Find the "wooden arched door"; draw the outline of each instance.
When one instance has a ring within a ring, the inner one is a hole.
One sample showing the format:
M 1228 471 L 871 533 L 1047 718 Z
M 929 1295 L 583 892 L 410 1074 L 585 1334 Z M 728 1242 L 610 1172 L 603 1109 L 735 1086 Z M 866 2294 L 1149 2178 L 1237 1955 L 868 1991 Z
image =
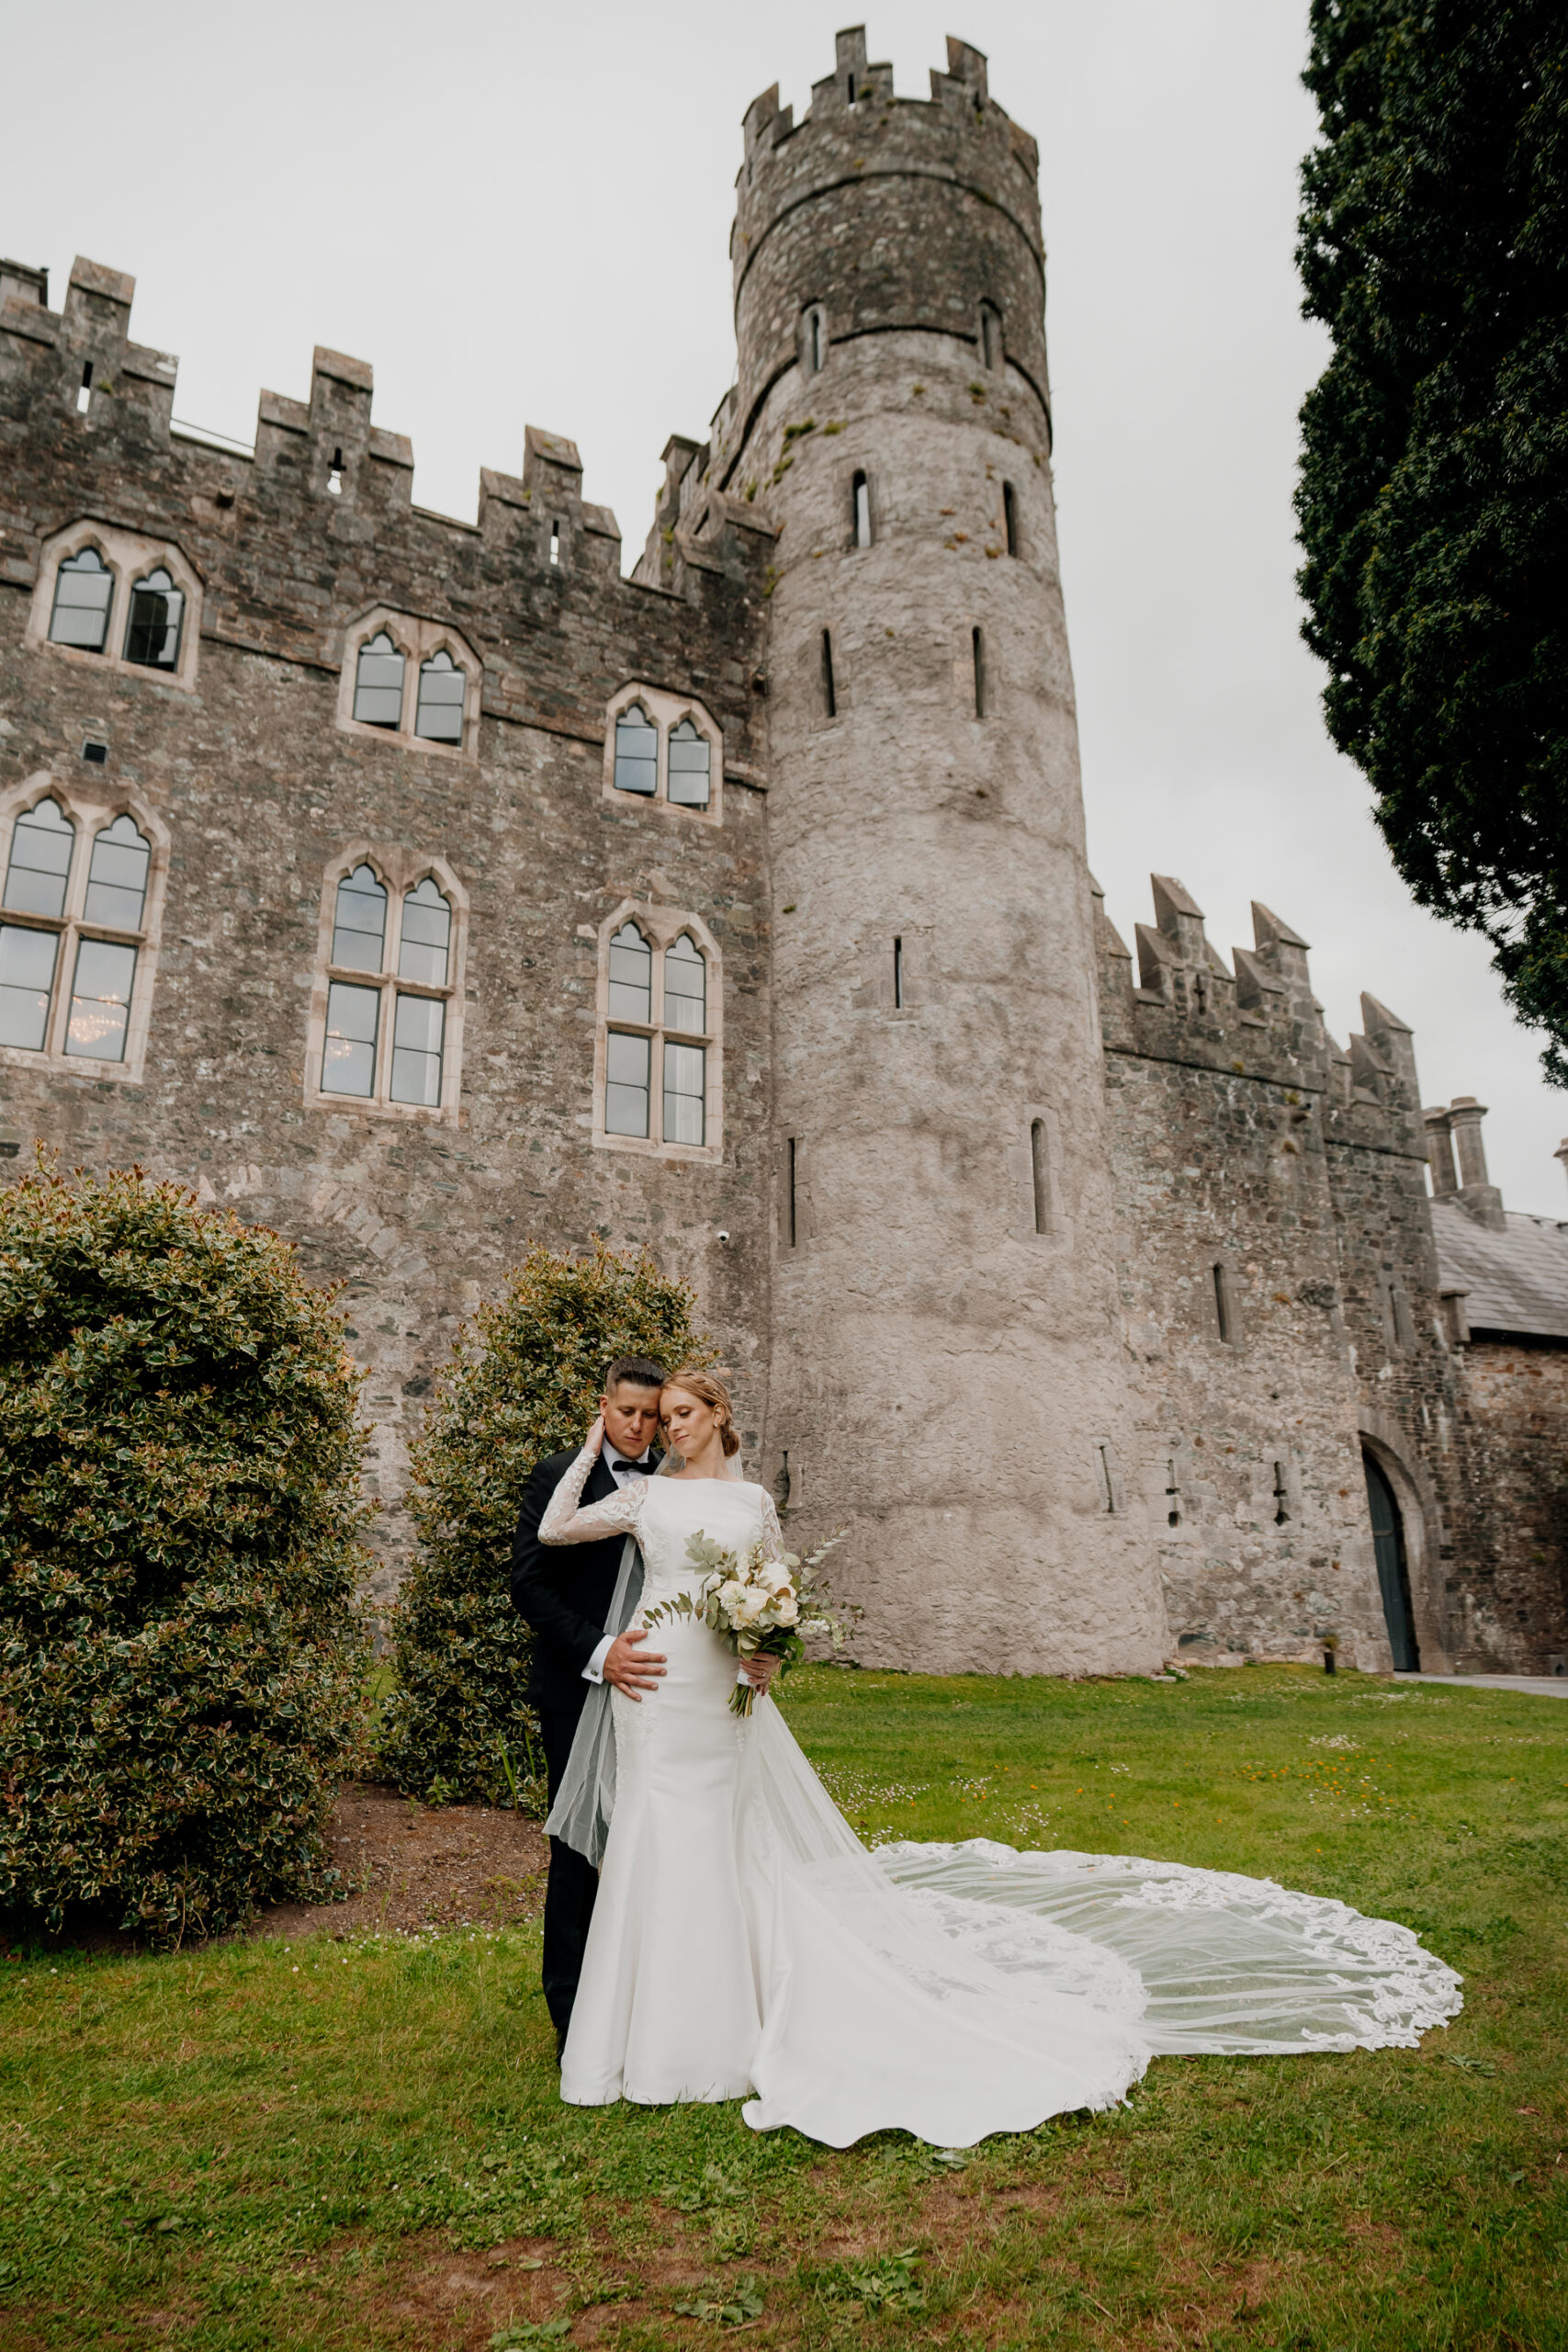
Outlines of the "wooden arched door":
M 1393 1488 L 1383 1471 L 1369 1453 L 1363 1458 L 1382 1601 L 1395 1671 L 1416 1671 L 1419 1668 L 1402 1517 Z

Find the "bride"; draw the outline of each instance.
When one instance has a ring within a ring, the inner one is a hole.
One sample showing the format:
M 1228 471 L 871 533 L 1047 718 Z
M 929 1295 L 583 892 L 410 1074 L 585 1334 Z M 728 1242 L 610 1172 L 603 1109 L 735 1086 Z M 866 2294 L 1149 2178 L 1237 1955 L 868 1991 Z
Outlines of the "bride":
M 946 2147 L 1032 2128 L 1055 2113 L 1116 2103 L 1157 2053 L 1241 2053 L 1409 2045 L 1460 2009 L 1459 1978 L 1403 1928 L 1260 1880 L 1118 1856 L 1018 1851 L 988 1841 L 863 1848 L 764 1694 L 748 1717 L 726 1704 L 739 1670 L 728 1645 L 695 1618 L 661 1622 L 667 1668 L 643 1700 L 601 1685 L 585 1713 L 547 1828 L 601 1865 L 600 1883 L 562 2062 L 561 2098 L 578 2105 L 747 2099 L 744 2120 L 758 2130 L 787 2125 L 835 2147 L 890 2127 Z M 599 1421 L 542 1515 L 540 1538 L 550 1544 L 628 1537 L 606 1633 L 636 1632 L 646 1611 L 695 1585 L 686 1544 L 697 1532 L 742 1553 L 761 1535 L 770 1556 L 784 1550 L 771 1497 L 738 1475 L 731 1399 L 711 1373 L 681 1369 L 660 1398 L 669 1446 L 661 1474 L 578 1508 L 604 1432 Z M 765 1693 L 773 1659 L 740 1669 Z

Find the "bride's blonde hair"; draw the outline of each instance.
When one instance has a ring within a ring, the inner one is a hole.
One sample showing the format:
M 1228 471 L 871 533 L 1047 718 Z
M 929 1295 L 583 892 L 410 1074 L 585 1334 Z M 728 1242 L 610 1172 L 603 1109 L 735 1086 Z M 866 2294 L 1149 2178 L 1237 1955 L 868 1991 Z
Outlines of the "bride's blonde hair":
M 682 1367 L 665 1375 L 664 1389 L 678 1388 L 698 1399 L 720 1415 L 720 1441 L 724 1455 L 729 1458 L 739 1452 L 739 1441 L 733 1425 L 734 1410 L 731 1396 L 727 1387 L 713 1371 L 695 1367 Z

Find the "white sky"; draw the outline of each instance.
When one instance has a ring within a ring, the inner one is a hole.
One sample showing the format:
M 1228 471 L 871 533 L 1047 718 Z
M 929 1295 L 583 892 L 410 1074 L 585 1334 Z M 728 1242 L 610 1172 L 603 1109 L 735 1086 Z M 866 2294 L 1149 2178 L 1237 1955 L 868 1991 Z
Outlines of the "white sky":
M 268 2 L 168 0 L 152 14 L 100 0 L 25 10 L 14 0 L 4 15 L 9 105 L 0 167 L 0 252 L 50 268 L 56 308 L 75 252 L 137 276 L 134 335 L 182 356 L 175 414 L 249 441 L 261 386 L 305 398 L 317 341 L 373 362 L 378 421 L 413 438 L 418 502 L 471 519 L 481 463 L 518 471 L 525 420 L 580 442 L 586 495 L 616 510 L 628 564 L 646 530 L 668 433 L 699 436 L 734 372 L 727 244 L 744 107 L 773 79 L 799 114 L 831 63 L 840 6 L 739 7 L 714 0 L 513 0 Z M 1299 639 L 1291 505 L 1300 397 L 1323 364 L 1325 340 L 1301 321 L 1292 257 L 1297 165 L 1314 124 L 1297 78 L 1305 48 L 1303 0 L 886 0 L 867 23 L 872 59 L 892 58 L 898 93 L 923 96 L 951 29 L 989 53 L 993 94 L 1040 141 L 1063 566 L 1080 708 L 1090 854 L 1119 929 L 1149 918 L 1147 872 L 1176 873 L 1204 908 L 1219 952 L 1251 941 L 1248 899 L 1259 897 L 1307 937 L 1330 1028 L 1343 1043 L 1366 988 L 1414 1025 L 1426 1102 L 1472 1092 L 1487 1102 L 1490 1168 L 1509 1205 L 1568 1216 L 1554 1146 L 1568 1128 L 1568 1101 L 1540 1079 L 1536 1045 L 1504 1009 L 1484 948 L 1416 910 L 1380 845 L 1359 775 L 1330 750 L 1317 709 L 1318 671 Z

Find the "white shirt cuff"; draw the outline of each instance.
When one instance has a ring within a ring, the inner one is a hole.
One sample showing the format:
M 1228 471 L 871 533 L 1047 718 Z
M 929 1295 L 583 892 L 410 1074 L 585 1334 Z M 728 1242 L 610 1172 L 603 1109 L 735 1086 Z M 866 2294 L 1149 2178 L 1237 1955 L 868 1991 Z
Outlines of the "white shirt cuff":
M 603 1682 L 604 1662 L 615 1639 L 615 1635 L 606 1634 L 595 1647 L 582 1671 L 582 1678 L 596 1685 Z

